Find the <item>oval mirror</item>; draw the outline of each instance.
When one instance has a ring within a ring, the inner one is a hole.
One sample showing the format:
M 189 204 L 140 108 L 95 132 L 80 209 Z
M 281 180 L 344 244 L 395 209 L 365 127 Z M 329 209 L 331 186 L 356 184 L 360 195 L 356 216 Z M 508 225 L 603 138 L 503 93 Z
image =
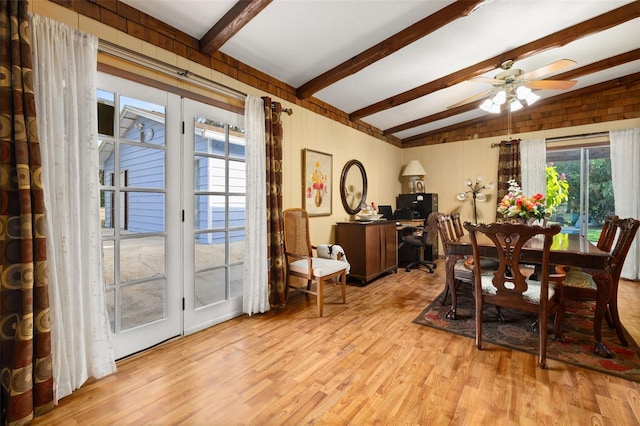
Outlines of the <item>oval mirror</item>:
M 345 165 L 341 174 L 340 184 L 341 198 L 343 206 L 347 212 L 352 215 L 359 213 L 366 202 L 367 190 L 367 177 L 364 167 L 360 161 L 356 160 L 350 160 Z

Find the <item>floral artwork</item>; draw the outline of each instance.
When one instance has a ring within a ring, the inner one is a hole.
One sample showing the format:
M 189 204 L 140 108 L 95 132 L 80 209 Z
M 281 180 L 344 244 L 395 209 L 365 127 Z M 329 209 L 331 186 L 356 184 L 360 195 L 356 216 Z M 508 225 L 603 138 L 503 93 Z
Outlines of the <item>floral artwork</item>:
M 545 195 L 538 193 L 530 197 L 523 195 L 519 184 L 514 180 L 510 180 L 508 193 L 502 199 L 496 211 L 507 218 L 536 219 L 544 219 L 547 215 Z
M 331 215 L 331 191 L 332 155 L 306 149 L 304 149 L 303 153 L 304 158 L 303 162 L 304 190 L 304 207 L 310 216 Z

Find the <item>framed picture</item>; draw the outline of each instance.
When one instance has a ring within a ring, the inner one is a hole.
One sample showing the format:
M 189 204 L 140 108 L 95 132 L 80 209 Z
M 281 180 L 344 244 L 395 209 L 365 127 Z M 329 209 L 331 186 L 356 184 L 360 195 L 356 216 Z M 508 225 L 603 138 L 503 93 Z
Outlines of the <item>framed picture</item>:
M 416 193 L 425 193 L 425 184 L 424 180 L 415 180 L 414 183 L 414 188 Z
M 309 216 L 323 216 L 332 214 L 332 155 L 304 148 L 303 153 L 303 162 L 302 167 L 304 195 L 303 196 L 303 208 L 308 212 Z

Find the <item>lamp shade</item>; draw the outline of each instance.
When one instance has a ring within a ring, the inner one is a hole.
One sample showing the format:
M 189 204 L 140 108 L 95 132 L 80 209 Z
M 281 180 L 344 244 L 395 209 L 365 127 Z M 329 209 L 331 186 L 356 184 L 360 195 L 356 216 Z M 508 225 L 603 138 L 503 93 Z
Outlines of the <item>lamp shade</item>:
M 420 162 L 417 160 L 411 160 L 406 166 L 402 174 L 404 176 L 422 176 L 426 174 L 426 173 Z

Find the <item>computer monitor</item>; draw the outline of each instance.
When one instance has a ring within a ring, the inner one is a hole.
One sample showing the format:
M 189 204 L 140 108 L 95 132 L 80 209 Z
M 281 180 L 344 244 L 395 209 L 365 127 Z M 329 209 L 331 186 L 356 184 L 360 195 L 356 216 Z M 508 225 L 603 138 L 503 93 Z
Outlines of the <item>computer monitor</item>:
M 383 219 L 384 218 L 388 220 L 393 220 L 393 211 L 391 206 L 389 205 L 379 205 L 378 208 L 378 213 L 383 215 Z

